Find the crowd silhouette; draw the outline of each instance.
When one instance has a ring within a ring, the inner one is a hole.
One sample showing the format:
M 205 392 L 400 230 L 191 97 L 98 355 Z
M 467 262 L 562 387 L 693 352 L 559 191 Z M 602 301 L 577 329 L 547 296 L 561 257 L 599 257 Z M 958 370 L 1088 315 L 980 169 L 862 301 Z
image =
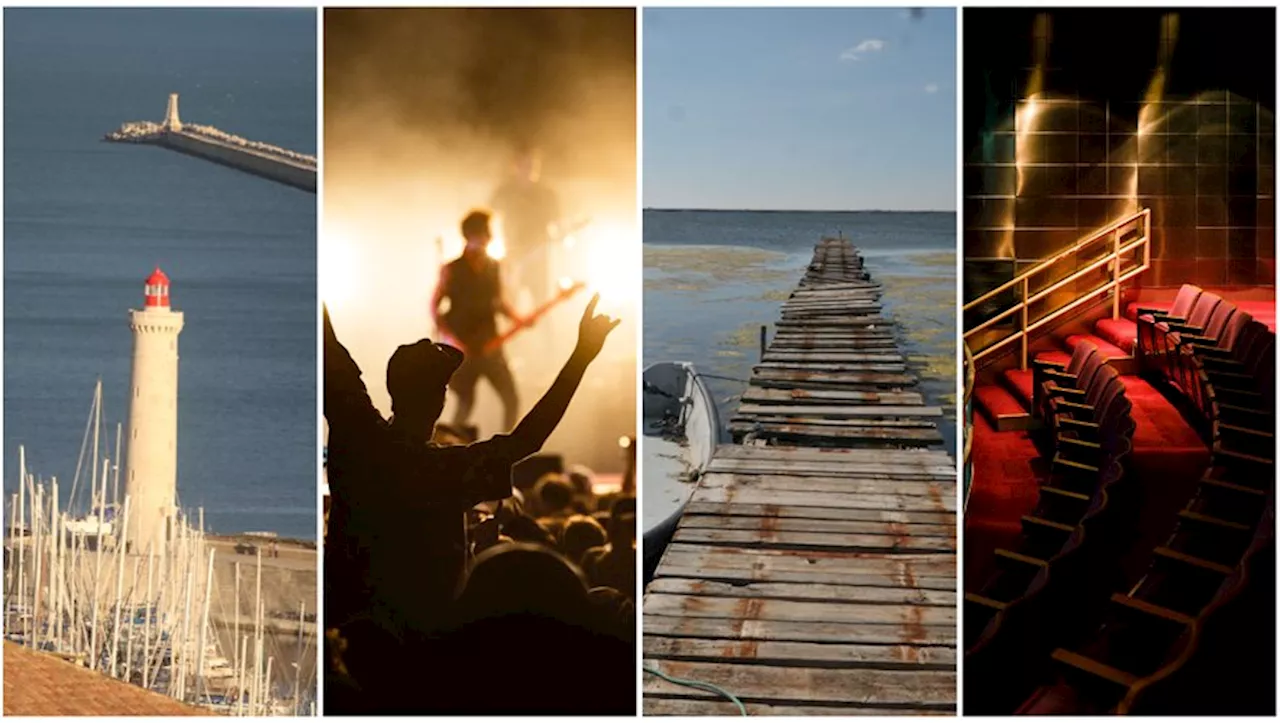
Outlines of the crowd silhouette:
M 371 404 L 357 365 L 338 340 L 325 311 L 325 413 L 329 428 L 327 470 L 331 499 L 325 542 L 326 714 L 635 714 L 635 538 L 634 458 L 621 491 L 598 496 L 591 471 L 577 466 L 561 473 L 553 466 L 530 482 L 513 483 L 513 466 L 538 453 L 564 414 L 586 370 L 618 322 L 595 312 L 595 297 L 584 312 L 575 349 L 550 389 L 509 433 L 474 442 L 467 431 L 439 424 L 449 379 L 463 361 L 459 350 L 426 339 L 398 348 L 387 367 L 393 415 L 388 421 Z

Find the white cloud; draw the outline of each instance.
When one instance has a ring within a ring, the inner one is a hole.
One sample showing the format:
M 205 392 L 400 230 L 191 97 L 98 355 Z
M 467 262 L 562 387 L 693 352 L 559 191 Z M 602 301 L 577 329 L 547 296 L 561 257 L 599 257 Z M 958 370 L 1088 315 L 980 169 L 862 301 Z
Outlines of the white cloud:
M 929 83 L 924 86 L 924 92 L 928 94 L 934 94 L 939 90 L 939 86 L 935 83 Z
M 886 45 L 884 40 L 872 38 L 863 41 L 853 47 L 847 49 L 842 52 L 838 58 L 842 61 L 858 61 L 863 54 L 882 51 Z

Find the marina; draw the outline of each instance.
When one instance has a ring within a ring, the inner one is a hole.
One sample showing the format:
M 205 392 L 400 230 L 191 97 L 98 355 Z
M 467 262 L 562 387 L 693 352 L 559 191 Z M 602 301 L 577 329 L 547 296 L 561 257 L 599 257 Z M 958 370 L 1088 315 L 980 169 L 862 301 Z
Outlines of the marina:
M 956 646 L 955 463 L 943 449 L 937 426 L 944 410 L 925 404 L 908 360 L 900 353 L 897 324 L 882 312 L 879 287 L 864 268 L 861 256 L 846 238 L 825 238 L 817 245 L 802 280 L 783 305 L 775 337 L 765 345 L 742 400 L 726 428 L 735 443 L 720 445 L 698 476 L 644 597 L 644 714 L 732 714 L 741 710 L 727 696 L 707 690 L 707 683 L 735 696 L 749 714 L 944 714 L 956 711 Z
M 305 715 L 314 713 L 316 630 L 315 601 L 315 548 L 266 537 L 217 538 L 206 530 L 201 509 L 173 516 L 164 541 L 141 548 L 129 539 L 132 497 L 121 489 L 120 466 L 107 454 L 99 409 L 102 391 L 99 382 L 71 494 L 62 496 L 57 478 L 45 480 L 27 469 L 25 449 L 19 447 L 18 491 L 8 500 L 4 546 L 4 635 L 6 642 L 52 655 L 109 678 L 124 681 L 193 706 L 228 715 Z M 115 444 L 120 447 L 120 427 L 116 427 Z

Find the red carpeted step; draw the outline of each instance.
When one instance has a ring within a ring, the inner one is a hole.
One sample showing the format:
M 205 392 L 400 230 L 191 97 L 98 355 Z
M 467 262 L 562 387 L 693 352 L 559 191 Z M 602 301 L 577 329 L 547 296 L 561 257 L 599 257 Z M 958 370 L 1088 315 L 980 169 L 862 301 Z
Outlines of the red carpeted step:
M 1009 369 L 1003 373 L 1003 384 L 1019 402 L 1024 410 L 1030 411 L 1032 407 L 1033 387 L 1033 374 L 1032 370 Z
M 973 390 L 974 404 L 986 417 L 997 431 L 1007 431 L 1017 429 L 1025 429 L 1031 418 L 1026 408 L 1004 385 L 982 385 Z
M 1081 341 L 1089 341 L 1097 346 L 1105 361 L 1110 361 L 1114 359 L 1122 359 L 1130 357 L 1131 355 L 1104 338 L 1090 334 L 1077 334 L 1066 337 L 1064 343 L 1067 348 L 1074 351 L 1076 345 Z
M 1098 320 L 1095 324 L 1095 331 L 1098 336 L 1124 351 L 1130 356 L 1134 353 L 1137 331 L 1136 323 L 1128 319 L 1115 319 L 1106 318 Z
M 1173 302 L 1172 296 L 1170 298 L 1162 300 L 1151 300 L 1140 302 L 1131 302 L 1125 305 L 1124 310 L 1123 318 L 1132 321 L 1136 323 L 1138 314 L 1137 311 L 1139 307 L 1150 309 L 1157 309 L 1165 313 L 1171 306 Z
M 1040 361 L 1046 361 L 1065 365 L 1069 363 L 1072 356 L 1070 352 L 1059 350 L 1037 353 L 1034 358 Z

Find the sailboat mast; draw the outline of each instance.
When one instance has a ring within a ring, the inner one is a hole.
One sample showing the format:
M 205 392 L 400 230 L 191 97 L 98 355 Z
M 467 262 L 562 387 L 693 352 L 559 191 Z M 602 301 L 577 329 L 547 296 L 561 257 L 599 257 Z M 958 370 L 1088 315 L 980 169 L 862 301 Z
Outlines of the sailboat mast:
M 153 597 L 154 550 L 149 544 L 148 549 L 148 561 L 146 603 L 144 615 L 143 653 L 142 682 L 142 687 L 149 689 L 151 619 L 156 609 Z
M 110 661 L 110 674 L 112 678 L 118 677 L 119 637 L 122 621 L 122 607 L 125 555 L 125 548 L 119 532 L 114 536 L 117 542 L 116 549 L 117 567 L 114 600 L 114 614 Z M 131 498 L 126 494 L 123 513 L 123 522 L 118 530 L 127 529 Z M 116 524 L 120 524 L 119 519 Z
M 114 465 L 113 470 L 113 503 L 118 506 L 120 500 L 119 493 L 119 485 L 121 450 L 121 437 L 122 425 L 118 421 L 117 425 L 115 449 L 113 460 Z M 123 532 L 118 538 L 123 540 Z
M 59 504 L 57 479 L 55 475 L 51 480 L 52 487 L 50 524 L 51 528 L 50 548 L 50 603 L 51 617 L 49 633 L 55 651 L 61 651 L 61 629 L 62 625 L 61 606 L 61 590 L 63 579 L 62 568 L 60 556 L 61 546 L 61 535 L 59 529 Z
M 208 563 L 201 616 L 201 623 L 197 664 L 195 695 L 198 704 L 204 685 L 204 674 L 207 638 L 207 632 L 209 625 L 209 611 L 216 549 L 210 549 L 208 553 Z
M 304 651 L 303 646 L 303 631 L 305 615 L 305 599 L 299 604 L 298 633 L 296 647 L 295 681 L 292 711 L 294 716 L 299 716 L 300 692 L 302 673 L 302 664 Z
M 234 564 L 234 596 L 233 641 L 239 640 L 240 620 L 240 562 L 237 560 Z M 233 656 L 236 658 L 233 661 L 233 668 L 238 669 L 240 664 L 238 646 L 233 645 Z
M 43 550 L 41 530 L 43 511 L 43 485 L 36 487 L 32 480 L 33 493 L 32 524 L 34 532 L 33 548 L 35 556 L 35 561 L 33 596 L 33 604 L 30 616 L 33 622 L 35 629 L 29 637 L 28 643 L 29 647 L 36 647 L 35 639 L 40 633 L 40 610 L 43 599 L 42 592 Z
M 18 526 L 22 533 L 22 540 L 14 540 L 17 545 L 18 575 L 18 613 L 23 632 L 24 643 L 28 636 L 25 612 L 27 606 L 26 599 L 25 556 L 26 543 L 29 538 L 26 528 L 25 514 L 26 494 L 25 448 L 19 445 L 19 458 L 20 474 L 18 500 Z
M 100 498 L 96 498 L 97 494 L 96 475 L 98 474 L 99 440 L 101 419 L 102 382 L 99 376 L 95 386 L 93 410 L 93 448 L 92 453 L 93 471 L 95 482 L 92 489 L 92 493 L 98 501 L 98 514 L 101 518 L 101 509 L 104 501 Z M 95 598 L 95 608 L 97 602 Z

